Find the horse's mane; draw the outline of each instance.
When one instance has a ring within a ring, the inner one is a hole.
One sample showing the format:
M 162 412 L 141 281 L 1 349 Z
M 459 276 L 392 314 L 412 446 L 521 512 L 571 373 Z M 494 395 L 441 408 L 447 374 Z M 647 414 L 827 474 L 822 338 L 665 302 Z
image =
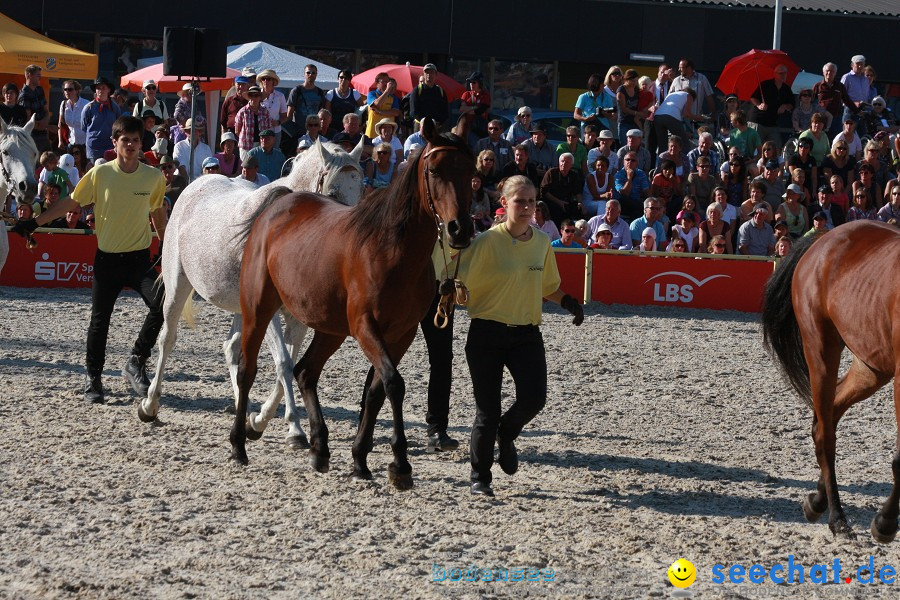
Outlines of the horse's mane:
M 352 210 L 346 225 L 346 232 L 353 232 L 362 242 L 373 238 L 380 246 L 395 247 L 402 239 L 407 224 L 419 200 L 418 177 L 424 149 L 411 156 L 409 164 L 403 173 L 388 187 L 379 189 L 364 198 Z M 461 138 L 451 133 L 443 133 L 432 143 L 432 147 L 456 147 L 474 160 L 474 156 L 468 144 Z
M 236 232 L 232 239 L 241 246 L 244 245 L 254 223 L 263 212 L 276 201 L 283 196 L 293 192 L 290 188 L 283 186 L 277 186 L 269 190 L 265 198 L 248 218 L 235 226 Z

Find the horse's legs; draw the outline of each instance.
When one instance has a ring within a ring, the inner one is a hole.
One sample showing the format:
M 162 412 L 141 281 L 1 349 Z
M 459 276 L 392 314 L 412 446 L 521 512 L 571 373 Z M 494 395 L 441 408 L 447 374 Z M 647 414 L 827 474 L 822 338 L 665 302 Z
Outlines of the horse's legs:
M 280 395 L 287 390 L 285 419 L 289 422 L 289 430 L 286 442 L 292 449 L 308 448 L 309 446 L 306 435 L 300 423 L 300 415 L 293 392 L 292 369 L 296 362 L 300 347 L 308 331 L 308 327 L 298 321 L 289 313 L 282 311 L 285 323 L 284 338 L 285 349 L 289 360 L 289 365 L 282 378 L 280 378 L 277 392 L 280 401 Z
M 851 364 L 847 372 L 841 377 L 836 386 L 834 406 L 832 412 L 832 425 L 835 431 L 839 421 L 849 408 L 856 403 L 869 397 L 886 384 L 890 377 L 876 372 L 861 361 L 854 355 Z M 820 474 L 816 492 L 809 494 L 803 504 L 804 515 L 811 522 L 815 522 L 827 508 L 827 496 L 825 482 Z M 815 439 L 817 420 L 813 418 L 812 434 Z
M 898 515 L 900 515 L 900 429 L 898 429 L 897 444 L 891 465 L 894 482 L 891 493 L 873 520 L 871 527 L 871 533 L 876 542 L 883 543 L 891 542 L 894 538 L 898 529 Z M 894 391 L 895 417 L 900 428 L 900 368 L 894 375 Z
M 223 344 L 223 349 L 230 376 L 231 383 L 232 383 L 235 407 L 239 397 L 238 374 L 241 352 L 242 316 L 236 312 L 233 316 L 231 328 L 227 337 Z
M 359 425 L 357 435 L 354 441 L 352 452 L 354 467 L 352 474 L 353 479 L 360 480 L 369 480 L 373 478 L 367 466 L 367 455 L 372 451 L 374 428 L 378 414 L 383 405 L 385 398 L 385 387 L 373 368 L 370 368 L 367 374 Z
M 328 430 L 323 417 L 317 391 L 317 385 L 322 370 L 326 362 L 343 343 L 344 337 L 327 334 L 316 331 L 310 344 L 303 356 L 294 368 L 293 372 L 302 395 L 309 419 L 310 463 L 317 472 L 325 473 L 329 470 L 330 452 L 328 445 Z
M 388 348 L 381 337 L 377 324 L 372 318 L 365 318 L 359 325 L 355 334 L 361 348 L 375 369 L 378 378 L 382 381 L 385 393 L 391 404 L 393 417 L 393 432 L 391 443 L 394 459 L 388 470 L 389 480 L 399 489 L 404 490 L 412 487 L 411 466 L 408 461 L 407 453 L 408 445 L 405 433 L 402 408 L 405 394 L 405 383 L 396 367 L 396 363 L 402 358 L 415 336 L 418 323 Z M 359 440 L 359 449 L 365 456 L 372 445 L 372 430 L 366 436 Z M 377 415 L 371 414 L 367 405 L 363 412 L 366 424 L 371 420 L 374 429 L 374 419 Z
M 849 537 L 853 536 L 840 502 L 835 470 L 835 454 L 836 438 L 834 414 L 834 402 L 837 382 L 834 374 L 838 372 L 843 342 L 831 323 L 818 321 L 805 329 L 819 334 L 804 336 L 805 345 L 804 350 L 806 361 L 809 367 L 815 428 L 813 434 L 817 459 L 825 489 L 829 511 L 829 527 L 835 536 L 842 535 Z M 801 321 L 801 331 L 805 330 Z
M 153 422 L 158 414 L 165 363 L 176 342 L 178 322 L 185 303 L 194 291 L 185 274 L 179 268 L 178 272 L 172 274 L 176 275 L 170 285 L 166 286 L 163 308 L 164 321 L 157 344 L 159 353 L 155 375 L 148 390 L 148 397 L 138 402 L 137 407 L 138 416 L 142 422 Z
M 280 316 L 277 312 L 270 322 L 266 331 L 265 340 L 275 362 L 277 381 L 269 397 L 263 405 L 259 414 L 251 414 L 248 418 L 249 427 L 247 436 L 257 440 L 276 413 L 282 395 L 286 397 L 287 411 L 292 428 L 289 434 L 287 442 L 294 449 L 308 447 L 307 438 L 300 425 L 298 413 L 294 399 L 291 374 L 294 365 L 290 358 L 282 334 L 282 321 Z

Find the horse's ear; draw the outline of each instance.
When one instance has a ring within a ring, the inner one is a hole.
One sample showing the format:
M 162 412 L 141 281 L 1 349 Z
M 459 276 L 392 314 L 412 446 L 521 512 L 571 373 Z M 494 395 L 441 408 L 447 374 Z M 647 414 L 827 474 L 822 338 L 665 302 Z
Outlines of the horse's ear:
M 24 132 L 29 135 L 30 135 L 35 125 L 35 114 L 32 114 L 31 118 L 29 120 L 23 128 Z
M 464 140 L 468 139 L 469 124 L 469 120 L 466 114 L 462 114 L 459 118 L 457 123 L 454 129 L 454 132 L 456 135 Z
M 420 132 L 427 142 L 432 143 L 436 141 L 438 136 L 436 127 L 433 121 L 430 117 L 425 117 L 422 121 L 421 126 L 421 130 Z
M 7 129 L 8 129 L 9 125 L 1 115 L 0 118 L 0 134 L 1 134 Z
M 321 142 L 321 137 L 319 136 L 316 140 L 316 147 L 318 150 L 324 164 L 327 165 L 332 161 L 332 156 L 328 149 Z
M 361 136 L 360 140 L 357 145 L 352 151 L 350 155 L 355 161 L 359 162 L 362 156 L 364 145 L 365 136 Z

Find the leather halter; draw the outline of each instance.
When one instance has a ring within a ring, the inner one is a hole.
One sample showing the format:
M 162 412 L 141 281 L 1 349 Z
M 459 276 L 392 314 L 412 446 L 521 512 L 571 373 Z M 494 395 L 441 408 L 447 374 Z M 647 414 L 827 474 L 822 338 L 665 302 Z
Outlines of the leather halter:
M 429 150 L 422 154 L 423 174 L 425 178 L 426 188 L 426 198 L 438 228 L 440 231 L 441 225 L 441 219 L 437 213 L 434 204 L 430 186 L 430 181 L 428 171 L 427 159 L 433 154 L 444 151 L 460 151 L 460 148 L 453 146 L 434 146 Z

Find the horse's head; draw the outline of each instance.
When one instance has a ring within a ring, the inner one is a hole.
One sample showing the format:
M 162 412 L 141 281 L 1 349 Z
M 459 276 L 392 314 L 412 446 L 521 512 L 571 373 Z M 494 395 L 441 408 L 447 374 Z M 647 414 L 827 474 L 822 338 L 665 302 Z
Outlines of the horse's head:
M 471 181 L 475 170 L 475 161 L 471 150 L 466 142 L 467 128 L 463 120 L 457 125 L 456 134 L 438 134 L 433 121 L 429 118 L 424 118 L 420 132 L 428 142 L 419 159 L 419 182 L 420 194 L 443 223 L 451 246 L 455 248 L 463 248 L 468 246 L 474 233 L 474 227 L 470 212 L 472 193 Z
M 35 123 L 33 116 L 24 127 L 9 126 L 0 116 L 0 191 L 7 190 L 3 197 L 10 193 L 14 193 L 18 202 L 31 202 L 36 195 L 37 191 L 37 183 L 34 176 L 34 171 L 38 161 L 39 153 L 36 145 L 30 135 Z
M 349 206 L 356 205 L 364 192 L 363 180 L 363 172 L 359 162 L 363 149 L 362 142 L 349 154 L 339 146 L 331 143 L 322 144 L 320 137 L 313 146 L 295 158 L 288 179 L 288 186 L 294 191 L 310 191 L 330 196 L 340 203 Z

